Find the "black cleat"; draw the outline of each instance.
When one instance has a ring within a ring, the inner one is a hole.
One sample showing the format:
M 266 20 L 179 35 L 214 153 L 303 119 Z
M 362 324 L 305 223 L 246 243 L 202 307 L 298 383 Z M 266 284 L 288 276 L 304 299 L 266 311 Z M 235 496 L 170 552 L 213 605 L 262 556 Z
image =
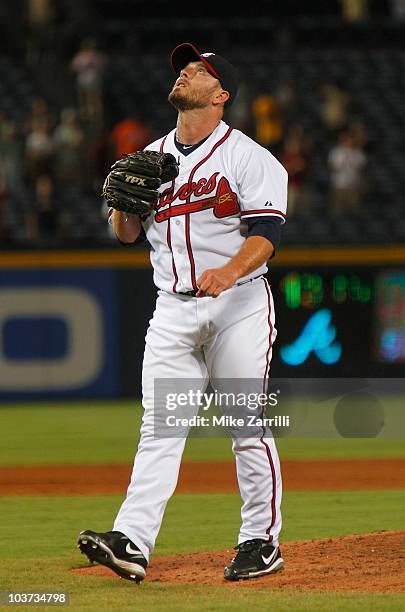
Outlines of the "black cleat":
M 250 579 L 277 572 L 283 568 L 284 564 L 279 547 L 275 547 L 261 539 L 253 539 L 243 542 L 234 548 L 238 551 L 237 555 L 233 558 L 229 566 L 226 566 L 224 572 L 224 579 L 232 581 L 236 581 L 240 579 Z
M 117 531 L 113 531 L 102 533 L 98 533 L 90 530 L 86 530 L 79 533 L 78 543 L 78 547 L 88 558 L 92 562 L 97 562 L 111 569 L 121 577 L 138 583 L 142 581 L 146 575 L 147 561 L 138 548 L 123 534 Z

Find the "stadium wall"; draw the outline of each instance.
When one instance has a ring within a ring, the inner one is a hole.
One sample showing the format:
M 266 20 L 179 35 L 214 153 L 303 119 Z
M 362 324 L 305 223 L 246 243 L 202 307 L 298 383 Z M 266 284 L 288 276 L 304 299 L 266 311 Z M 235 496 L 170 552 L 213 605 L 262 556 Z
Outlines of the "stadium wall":
M 43 251 L 3 253 L 0 262 L 0 400 L 29 399 L 141 396 L 141 370 L 145 331 L 153 312 L 156 295 L 147 251 L 142 249 L 110 251 Z M 352 248 L 283 249 L 271 263 L 268 277 L 273 289 L 279 332 L 271 373 L 278 377 L 331 377 L 350 376 L 401 377 L 405 368 L 405 248 L 388 247 Z

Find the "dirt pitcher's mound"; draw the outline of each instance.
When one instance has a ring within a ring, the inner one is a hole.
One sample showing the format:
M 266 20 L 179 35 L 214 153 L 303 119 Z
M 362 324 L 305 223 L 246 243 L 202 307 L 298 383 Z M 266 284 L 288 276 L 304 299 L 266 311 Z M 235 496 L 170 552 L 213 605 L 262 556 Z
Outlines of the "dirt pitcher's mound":
M 226 551 L 191 554 L 153 558 L 146 577 L 149 582 L 202 584 L 260 588 L 291 588 L 297 590 L 377 592 L 383 593 L 394 592 L 405 593 L 405 531 L 394 532 L 389 531 L 283 544 L 282 552 L 285 563 L 284 570 L 276 574 L 252 580 L 229 583 L 222 579 L 223 569 L 235 552 L 233 550 Z M 114 573 L 104 567 L 97 565 L 71 570 L 76 573 L 107 578 L 117 578 Z

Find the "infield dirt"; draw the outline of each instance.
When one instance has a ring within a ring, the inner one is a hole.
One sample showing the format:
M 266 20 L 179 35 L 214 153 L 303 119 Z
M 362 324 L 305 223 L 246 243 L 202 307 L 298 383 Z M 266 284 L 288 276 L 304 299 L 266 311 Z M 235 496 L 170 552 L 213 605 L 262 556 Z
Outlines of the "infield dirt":
M 0 495 L 88 495 L 123 494 L 128 486 L 132 467 L 128 465 L 118 465 L 111 464 L 90 466 L 36 466 L 0 467 Z M 316 460 L 282 460 L 283 486 L 285 490 L 298 491 L 367 490 L 400 489 L 405 488 L 405 459 Z M 182 463 L 178 485 L 176 491 L 180 493 L 233 493 L 238 491 L 234 464 L 230 462 Z
M 148 569 L 147 580 L 154 582 L 187 584 L 222 585 L 226 588 L 256 588 L 293 589 L 297 591 L 310 591 L 323 592 L 327 591 L 342 592 L 352 591 L 368 593 L 405 593 L 405 532 L 378 532 L 370 534 L 352 535 L 342 537 L 287 543 L 282 546 L 282 552 L 286 567 L 279 573 L 258 579 L 229 583 L 222 578 L 223 570 L 235 551 L 208 552 L 176 556 L 154 557 Z M 76 573 L 101 578 L 118 579 L 116 575 L 105 567 L 98 565 L 71 570 Z

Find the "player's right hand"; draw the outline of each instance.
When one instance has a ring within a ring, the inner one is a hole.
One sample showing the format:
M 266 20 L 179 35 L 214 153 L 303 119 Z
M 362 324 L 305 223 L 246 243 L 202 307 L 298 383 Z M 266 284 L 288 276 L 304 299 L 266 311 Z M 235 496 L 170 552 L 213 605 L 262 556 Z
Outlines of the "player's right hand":
M 228 268 L 224 267 L 223 268 L 209 269 L 203 272 L 197 281 L 197 285 L 199 289 L 195 297 L 203 297 L 208 296 L 216 298 L 224 291 L 233 286 L 238 279 L 237 273 Z

